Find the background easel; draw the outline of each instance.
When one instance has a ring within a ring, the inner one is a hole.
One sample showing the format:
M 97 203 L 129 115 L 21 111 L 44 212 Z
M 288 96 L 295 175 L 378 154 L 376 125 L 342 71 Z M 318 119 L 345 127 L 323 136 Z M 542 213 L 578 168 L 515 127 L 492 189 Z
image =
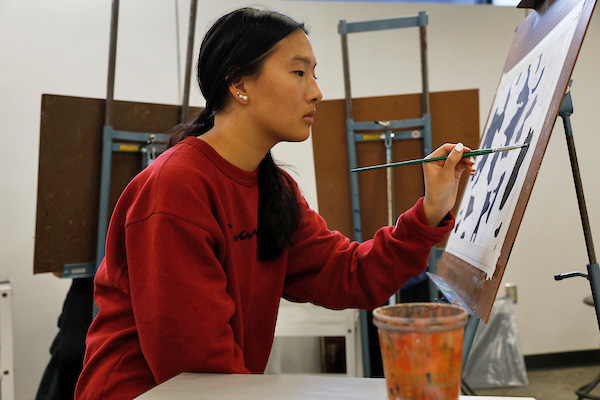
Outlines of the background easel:
M 348 177 L 348 151 L 345 121 L 345 103 L 343 99 L 323 101 L 318 105 L 319 117 L 313 126 L 312 134 L 319 205 L 319 212 L 326 220 L 329 228 L 337 230 L 349 237 L 353 235 L 353 228 L 350 181 Z M 457 140 L 467 143 L 477 143 L 479 127 L 479 102 L 477 89 L 430 93 L 432 128 L 432 145 L 436 147 L 446 142 Z M 371 238 L 378 228 L 387 224 L 386 189 L 386 172 L 374 170 L 363 173 L 359 178 L 362 235 L 364 240 Z M 391 120 L 418 118 L 422 115 L 420 94 L 360 98 L 352 98 L 354 118 L 365 121 L 378 119 Z M 394 175 L 395 207 L 398 212 L 408 209 L 424 194 L 421 166 L 416 165 L 397 169 Z M 356 147 L 359 165 L 379 164 L 385 159 L 385 148 L 376 142 L 366 142 Z M 393 142 L 394 156 L 399 160 L 423 157 L 423 141 L 414 139 Z M 363 359 L 364 365 L 371 364 L 371 375 L 365 370 L 365 376 L 383 376 L 377 347 L 371 343 Z M 368 334 L 374 338 L 377 334 L 370 323 Z
M 34 257 L 34 273 L 52 272 L 64 278 L 92 277 L 103 257 L 108 221 L 118 197 L 129 181 L 165 149 L 164 140 L 169 136 L 165 133 L 178 123 L 187 121 L 189 115 L 199 112 L 200 108 L 189 108 L 189 84 L 191 75 L 193 43 L 197 8 L 197 0 L 191 0 L 190 21 L 182 106 L 119 101 L 114 100 L 119 0 L 113 0 L 112 7 L 108 72 L 106 100 L 44 94 L 42 101 L 36 231 Z
M 345 122 L 348 153 L 348 169 L 352 170 L 358 166 L 357 155 L 357 144 L 363 142 L 379 142 L 383 141 L 385 149 L 385 160 L 387 164 L 393 162 L 393 141 L 412 139 L 421 139 L 423 143 L 423 155 L 429 154 L 432 150 L 431 120 L 428 75 L 426 30 L 428 22 L 427 14 L 422 10 L 418 15 L 391 19 L 351 22 L 340 20 L 338 30 L 341 38 L 344 82 L 346 117 Z M 348 34 L 369 32 L 419 27 L 419 44 L 421 68 L 421 111 L 422 115 L 418 118 L 397 120 L 383 120 L 377 118 L 362 122 L 356 122 L 353 115 L 348 38 Z M 363 242 L 363 235 L 361 223 L 361 206 L 358 174 L 349 173 L 352 206 L 353 240 Z M 393 225 L 397 216 L 395 202 L 394 168 L 387 168 L 386 173 L 386 203 L 387 216 L 386 225 Z M 365 376 L 371 376 L 371 369 L 369 359 L 369 340 L 368 335 L 361 335 L 362 344 L 363 368 Z M 362 332 L 368 332 L 371 316 L 366 310 L 360 310 L 360 324 Z M 389 304 L 395 304 L 400 301 L 400 291 L 389 298 Z

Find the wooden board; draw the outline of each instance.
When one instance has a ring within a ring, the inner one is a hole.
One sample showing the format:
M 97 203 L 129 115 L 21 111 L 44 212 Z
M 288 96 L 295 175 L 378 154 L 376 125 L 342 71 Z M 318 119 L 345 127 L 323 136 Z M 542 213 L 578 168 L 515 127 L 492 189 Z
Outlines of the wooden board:
M 317 115 L 312 130 L 318 198 L 319 212 L 326 220 L 329 228 L 337 230 L 351 238 L 353 233 L 349 176 L 348 155 L 346 139 L 344 100 L 321 101 L 317 106 Z M 432 119 L 432 140 L 434 149 L 443 143 L 460 141 L 469 146 L 475 146 L 479 141 L 479 110 L 477 89 L 462 91 L 436 92 L 430 94 L 430 104 Z M 378 228 L 387 224 L 386 169 L 359 172 L 361 216 L 363 239 L 371 238 Z M 422 117 L 420 94 L 391 96 L 353 99 L 353 117 L 356 122 L 379 120 L 396 120 Z M 394 168 L 396 209 L 397 215 L 409 208 L 424 194 L 422 168 L 419 164 Z M 385 163 L 385 148 L 382 141 L 357 143 L 358 166 L 371 165 Z M 398 161 L 423 157 L 423 143 L 421 139 L 395 140 L 393 146 L 394 161 Z M 467 180 L 464 176 L 462 184 Z
M 487 321 L 500 284 L 528 201 L 552 130 L 586 30 L 595 5 L 595 0 L 585 0 L 582 12 L 557 83 L 557 87 L 551 100 L 549 110 L 541 128 L 540 135 L 521 191 L 503 243 L 493 276 L 487 280 L 484 273 L 464 260 L 448 252 L 443 253 L 438 269 L 438 274 L 483 321 Z M 545 38 L 548 33 L 580 2 L 576 0 L 551 0 L 539 5 L 524 21 L 517 29 L 503 70 L 504 74 L 509 71 Z
M 34 259 L 34 273 L 49 272 L 61 273 L 65 264 L 94 263 L 96 255 L 102 140 L 102 132 L 104 120 L 104 100 L 44 94 L 42 98 L 36 229 Z M 114 111 L 114 129 L 145 133 L 167 133 L 179 120 L 180 106 L 116 101 Z M 126 185 L 141 169 L 142 161 L 140 153 L 114 152 L 112 161 L 110 203 L 111 212 L 120 194 Z M 189 113 L 199 112 L 198 108 Z

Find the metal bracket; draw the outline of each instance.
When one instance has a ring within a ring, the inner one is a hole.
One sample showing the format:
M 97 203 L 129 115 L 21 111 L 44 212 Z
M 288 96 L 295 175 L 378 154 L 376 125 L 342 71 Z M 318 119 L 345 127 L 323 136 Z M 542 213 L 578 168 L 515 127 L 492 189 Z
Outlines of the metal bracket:
M 583 277 L 589 280 L 589 278 L 588 274 L 582 273 L 584 272 L 575 271 L 573 272 L 566 273 L 560 274 L 556 274 L 554 277 L 555 280 L 558 281 L 569 278 L 576 277 Z
M 92 263 L 76 263 L 72 264 L 64 264 L 63 269 L 62 278 L 76 278 L 93 277 L 95 273 L 96 269 L 96 265 Z
M 398 18 L 365 21 L 349 23 L 344 20 L 340 20 L 338 27 L 338 34 L 344 34 L 355 33 L 373 31 L 395 29 L 422 26 L 426 26 L 428 23 L 428 17 L 426 13 L 422 11 L 418 15 Z

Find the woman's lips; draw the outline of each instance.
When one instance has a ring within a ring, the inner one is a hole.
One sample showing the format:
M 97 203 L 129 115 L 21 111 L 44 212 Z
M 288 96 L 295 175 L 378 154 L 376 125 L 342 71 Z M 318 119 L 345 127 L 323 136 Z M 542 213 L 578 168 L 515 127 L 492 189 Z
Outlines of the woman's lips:
M 314 110 L 304 115 L 303 119 L 308 122 L 312 124 L 314 121 L 314 115 L 316 114 L 316 110 Z

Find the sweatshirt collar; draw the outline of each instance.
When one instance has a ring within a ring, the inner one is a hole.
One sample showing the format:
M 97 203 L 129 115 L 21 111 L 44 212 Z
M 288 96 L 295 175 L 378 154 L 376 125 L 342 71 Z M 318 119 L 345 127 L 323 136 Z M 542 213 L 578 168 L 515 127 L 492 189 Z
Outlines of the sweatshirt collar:
M 209 144 L 195 136 L 191 136 L 184 139 L 181 143 L 187 144 L 193 146 L 204 154 L 217 168 L 231 179 L 245 186 L 255 186 L 258 182 L 258 169 L 251 172 L 240 169 L 219 155 Z

